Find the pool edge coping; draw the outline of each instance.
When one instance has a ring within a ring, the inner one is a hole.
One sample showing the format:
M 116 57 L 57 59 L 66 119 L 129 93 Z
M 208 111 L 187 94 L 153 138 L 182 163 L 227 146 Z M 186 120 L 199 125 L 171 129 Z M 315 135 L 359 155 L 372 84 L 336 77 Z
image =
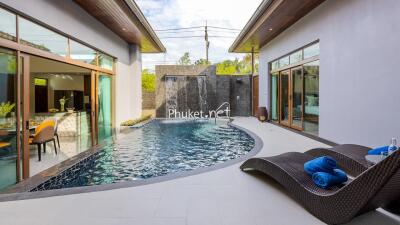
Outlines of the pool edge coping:
M 241 162 L 258 154 L 261 150 L 263 146 L 263 141 L 258 135 L 251 131 L 236 124 L 230 123 L 229 125 L 245 132 L 254 140 L 254 146 L 248 153 L 237 158 L 225 162 L 210 166 L 187 171 L 178 172 L 165 175 L 141 180 L 131 181 L 126 181 L 117 183 L 88 186 L 60 189 L 48 190 L 44 191 L 30 192 L 27 189 L 25 192 L 9 193 L 0 194 L 0 202 L 4 202 L 13 201 L 34 199 L 51 197 L 87 193 L 134 187 L 148 185 L 180 178 L 192 176 L 225 168 Z M 95 147 L 81 153 L 86 157 L 80 157 L 77 159 L 80 154 L 76 155 L 74 162 L 71 166 L 88 157 L 97 152 L 98 147 Z M 44 181 L 51 178 L 52 176 L 45 178 Z M 62 172 L 64 170 L 60 170 L 58 174 Z M 30 183 L 28 178 L 26 183 Z M 48 171 L 46 170 L 42 172 Z

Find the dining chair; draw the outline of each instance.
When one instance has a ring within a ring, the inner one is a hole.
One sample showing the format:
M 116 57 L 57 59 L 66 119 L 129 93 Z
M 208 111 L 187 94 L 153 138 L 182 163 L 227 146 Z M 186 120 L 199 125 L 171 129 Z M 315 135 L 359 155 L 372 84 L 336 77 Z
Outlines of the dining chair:
M 38 157 L 40 162 L 41 160 L 41 146 L 43 143 L 44 152 L 45 154 L 46 150 L 46 146 L 47 142 L 53 141 L 56 155 L 57 153 L 57 149 L 55 139 L 55 125 L 54 121 L 48 120 L 50 121 L 45 121 L 40 124 L 35 130 L 35 134 L 31 137 L 29 139 L 29 144 L 32 145 L 37 145 L 38 151 Z
M 60 144 L 58 132 L 58 122 L 57 118 L 53 117 L 52 117 L 45 119 L 44 122 L 49 121 L 53 121 L 54 123 L 54 136 L 55 136 L 57 140 L 58 147 L 60 150 Z
M 11 144 L 7 142 L 0 142 L 0 150 L 4 149 L 9 150 L 11 148 Z

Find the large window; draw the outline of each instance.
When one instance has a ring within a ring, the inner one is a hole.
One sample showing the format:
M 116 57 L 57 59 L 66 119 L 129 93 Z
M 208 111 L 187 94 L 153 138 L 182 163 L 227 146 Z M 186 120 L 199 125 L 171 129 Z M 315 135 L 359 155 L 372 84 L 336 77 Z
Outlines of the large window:
M 0 7 L 0 38 L 6 39 L 12 41 L 17 41 L 18 38 L 21 44 L 36 48 L 44 51 L 49 52 L 84 63 L 94 65 L 104 69 L 112 71 L 114 67 L 115 58 L 100 51 L 93 49 L 93 48 L 65 36 L 51 29 L 22 17 Z M 16 31 L 18 26 L 18 32 Z M 19 36 L 17 36 L 17 32 Z
M 270 63 L 270 113 L 271 119 L 283 125 L 315 135 L 318 135 L 319 119 L 319 61 L 317 56 L 319 56 L 319 43 L 314 43 L 288 54 Z
M 319 47 L 319 42 L 312 44 L 300 49 L 295 51 L 280 58 L 271 62 L 271 70 L 274 71 L 278 70 L 281 68 L 285 67 L 285 68 L 289 67 L 294 64 L 297 64 L 302 61 L 319 55 L 320 50 Z
M 6 39 L 14 41 L 16 40 L 16 15 L 9 12 L 5 10 L 0 8 L 0 37 Z
M 279 67 L 283 67 L 289 65 L 290 63 L 289 56 L 285 56 L 287 57 L 281 57 L 283 58 L 279 59 Z
M 99 56 L 99 65 L 100 67 L 105 69 L 112 70 L 113 68 L 114 59 L 112 57 L 102 53 L 100 53 Z
M 54 53 L 61 56 L 66 56 L 67 54 L 68 42 L 67 38 L 34 23 L 23 18 L 19 18 L 19 22 L 20 30 L 19 28 L 20 42 L 23 44 L 40 49 L 46 51 Z
M 302 60 L 303 58 L 303 51 L 301 50 L 296 52 L 295 52 L 290 55 L 290 64 L 296 63 Z
M 73 59 L 83 62 L 88 64 L 97 65 L 96 56 L 97 58 L 97 52 L 93 49 L 88 47 L 73 40 L 70 40 L 70 58 Z
M 319 47 L 319 43 L 315 43 L 315 44 L 309 46 L 305 48 L 304 48 L 303 52 L 304 50 L 304 57 L 305 59 L 313 57 L 319 55 L 319 51 L 320 51 Z

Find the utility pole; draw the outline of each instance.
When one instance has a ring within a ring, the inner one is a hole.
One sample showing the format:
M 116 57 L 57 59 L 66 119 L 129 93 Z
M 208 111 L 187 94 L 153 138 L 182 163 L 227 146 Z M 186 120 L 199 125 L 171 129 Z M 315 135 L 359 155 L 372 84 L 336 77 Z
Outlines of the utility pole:
M 253 77 L 255 74 L 254 75 L 255 71 L 255 66 L 254 51 L 254 47 L 252 47 L 251 54 L 251 72 Z
M 206 49 L 206 63 L 207 63 L 209 62 L 209 58 L 208 54 L 209 48 L 210 43 L 208 39 L 208 31 L 207 22 L 206 20 L 205 33 Z

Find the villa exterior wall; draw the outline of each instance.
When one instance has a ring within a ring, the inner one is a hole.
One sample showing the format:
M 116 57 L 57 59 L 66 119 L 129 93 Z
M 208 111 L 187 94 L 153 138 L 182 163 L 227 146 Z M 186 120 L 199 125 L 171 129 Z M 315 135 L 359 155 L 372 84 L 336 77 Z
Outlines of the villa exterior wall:
M 269 72 L 268 63 L 275 59 L 316 40 L 320 40 L 320 105 L 319 136 L 338 143 L 356 143 L 371 146 L 387 145 L 391 137 L 400 137 L 400 121 L 398 116 L 400 109 L 400 94 L 398 87 L 400 80 L 398 73 L 398 57 L 400 50 L 398 39 L 400 35 L 400 1 L 394 0 L 388 0 L 384 3 L 373 0 L 338 0 L 336 1 L 327 1 L 314 10 L 261 49 L 260 54 L 260 80 L 259 84 L 260 94 L 260 106 L 269 106 Z
M 117 58 L 116 69 L 116 76 L 114 82 L 115 123 L 117 126 L 124 120 L 140 117 L 141 112 L 141 54 L 138 46 L 128 44 L 118 36 L 89 14 L 77 4 L 72 1 L 59 1 L 37 0 L 24 1 L 6 0 L 2 0 L 3 3 L 19 11 L 28 16 L 38 20 L 46 24 L 86 43 L 100 50 Z

